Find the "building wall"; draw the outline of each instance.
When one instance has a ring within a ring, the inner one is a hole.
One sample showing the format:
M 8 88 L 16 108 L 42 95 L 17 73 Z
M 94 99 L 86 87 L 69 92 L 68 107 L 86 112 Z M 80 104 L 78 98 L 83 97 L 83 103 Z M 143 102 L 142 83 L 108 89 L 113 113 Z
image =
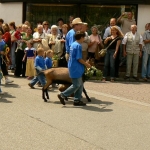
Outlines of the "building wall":
M 6 23 L 9 23 L 11 21 L 15 21 L 17 25 L 21 23 L 22 23 L 23 13 L 23 3 L 21 2 L 13 2 L 9 3 L 0 3 L 0 18 L 3 18 Z M 138 5 L 138 16 L 137 20 L 138 28 L 139 33 L 143 33 L 145 24 L 149 22 L 150 22 L 150 5 Z
M 22 23 L 23 11 L 23 3 L 21 2 L 12 2 L 14 3 L 10 2 L 12 3 L 0 3 L 0 18 L 3 18 L 4 22 L 7 23 L 12 22 L 10 21 L 15 21 L 16 25 L 18 25 Z
M 143 33 L 145 28 L 145 24 L 148 23 L 150 23 L 150 5 L 138 5 L 138 16 L 137 20 L 138 30 L 139 33 Z

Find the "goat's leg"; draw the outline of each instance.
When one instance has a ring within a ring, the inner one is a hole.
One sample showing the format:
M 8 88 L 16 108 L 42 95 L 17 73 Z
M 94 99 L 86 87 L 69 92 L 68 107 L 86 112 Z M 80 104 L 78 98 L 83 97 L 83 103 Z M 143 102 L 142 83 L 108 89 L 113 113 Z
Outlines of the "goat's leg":
M 45 86 L 43 87 L 42 92 L 42 97 L 44 100 L 44 102 L 47 102 L 47 100 L 48 98 L 49 100 L 49 97 L 48 90 L 47 90 L 49 86 L 52 82 L 53 81 L 47 80 L 47 82 Z M 45 98 L 45 93 L 47 98 L 47 99 Z
M 91 102 L 91 100 L 87 94 L 87 93 L 83 85 L 83 93 L 85 94 L 86 98 L 88 101 L 89 102 Z
M 47 102 L 47 99 L 45 97 L 45 91 L 43 87 L 42 90 L 42 97 L 44 100 L 44 102 Z
M 49 98 L 48 89 L 45 90 L 46 94 L 48 100 Z

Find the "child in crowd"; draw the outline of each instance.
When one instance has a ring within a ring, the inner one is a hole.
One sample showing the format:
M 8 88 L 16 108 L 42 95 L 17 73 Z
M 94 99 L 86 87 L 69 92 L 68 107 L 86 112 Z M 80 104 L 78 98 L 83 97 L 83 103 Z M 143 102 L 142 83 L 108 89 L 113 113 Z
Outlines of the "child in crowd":
M 16 43 L 17 41 L 18 46 L 17 46 L 19 50 L 20 48 L 22 51 L 22 43 L 21 39 L 22 33 L 21 35 L 22 27 L 20 24 L 19 27 L 18 25 L 15 33 L 14 36 L 17 40 Z
M 27 57 L 26 70 L 26 74 L 28 80 L 29 78 L 29 80 L 33 78 L 35 74 L 34 64 L 34 60 L 36 55 L 36 51 L 34 47 L 33 49 L 33 45 L 32 41 L 28 41 L 26 42 L 27 44 L 27 48 L 25 48 L 25 54 L 23 58 L 23 60 L 24 62 Z
M 67 97 L 74 93 L 74 101 L 73 105 L 76 106 L 84 106 L 87 104 L 81 101 L 81 100 L 83 88 L 83 82 L 82 77 L 85 69 L 84 66 L 85 66 L 90 69 L 91 65 L 85 62 L 82 58 L 82 48 L 81 44 L 84 40 L 85 34 L 84 32 L 77 31 L 75 35 L 75 37 L 76 41 L 72 43 L 70 49 L 69 53 L 70 55 L 68 63 L 68 68 L 70 77 L 72 80 L 72 85 L 67 89 L 63 92 L 61 92 L 58 96 L 59 99 L 62 104 L 65 105 L 65 97 Z
M 46 80 L 44 74 L 41 72 L 47 69 L 46 68 L 44 57 L 43 58 L 44 53 L 44 49 L 42 48 L 38 48 L 37 51 L 37 55 L 35 59 L 34 68 L 35 66 L 37 76 L 34 77 L 34 79 L 32 79 L 30 83 L 28 85 L 32 88 L 34 88 L 34 86 L 39 80 L 40 82 L 43 87 L 46 83 Z
M 52 50 L 48 50 L 47 52 L 46 50 L 46 55 L 45 62 L 47 69 L 48 69 L 52 68 L 53 64 L 52 58 L 53 56 L 53 51 Z M 58 87 L 54 82 L 52 85 L 53 88 L 57 88 Z
M 46 50 L 46 55 L 45 62 L 47 69 L 48 69 L 52 68 L 53 64 L 52 59 L 53 55 L 53 51 L 52 50 L 48 50 L 47 52 Z

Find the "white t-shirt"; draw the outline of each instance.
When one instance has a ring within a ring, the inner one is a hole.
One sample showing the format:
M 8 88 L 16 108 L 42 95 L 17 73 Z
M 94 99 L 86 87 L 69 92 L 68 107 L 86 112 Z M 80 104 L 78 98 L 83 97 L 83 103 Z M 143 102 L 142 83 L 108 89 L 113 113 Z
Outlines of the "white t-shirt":
M 33 35 L 33 39 L 41 39 L 39 38 L 44 39 L 46 38 L 46 34 L 44 33 L 40 34 L 37 32 L 36 31 Z M 36 50 L 39 43 L 40 45 L 41 43 L 41 42 L 37 42 L 33 44 L 33 46 Z

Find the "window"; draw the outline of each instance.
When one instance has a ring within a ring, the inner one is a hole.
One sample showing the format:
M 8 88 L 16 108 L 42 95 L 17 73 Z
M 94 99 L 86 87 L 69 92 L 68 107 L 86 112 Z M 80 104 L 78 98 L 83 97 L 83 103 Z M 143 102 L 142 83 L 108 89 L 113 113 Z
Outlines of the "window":
M 40 21 L 45 21 L 45 20 L 50 22 L 50 25 L 57 24 L 57 19 L 59 18 L 63 18 L 64 22 L 67 23 L 68 23 L 69 16 L 72 15 L 76 17 L 80 17 L 82 20 L 83 21 L 88 23 L 90 28 L 92 26 L 95 24 L 99 25 L 101 31 L 103 31 L 104 30 L 106 26 L 108 26 L 110 18 L 118 18 L 123 12 L 132 11 L 134 14 L 135 21 L 137 17 L 137 6 L 135 5 L 94 5 L 78 4 L 80 5 L 74 4 L 41 4 L 27 3 L 26 20 L 30 21 L 33 26 L 34 27 L 35 27 L 37 22 Z

